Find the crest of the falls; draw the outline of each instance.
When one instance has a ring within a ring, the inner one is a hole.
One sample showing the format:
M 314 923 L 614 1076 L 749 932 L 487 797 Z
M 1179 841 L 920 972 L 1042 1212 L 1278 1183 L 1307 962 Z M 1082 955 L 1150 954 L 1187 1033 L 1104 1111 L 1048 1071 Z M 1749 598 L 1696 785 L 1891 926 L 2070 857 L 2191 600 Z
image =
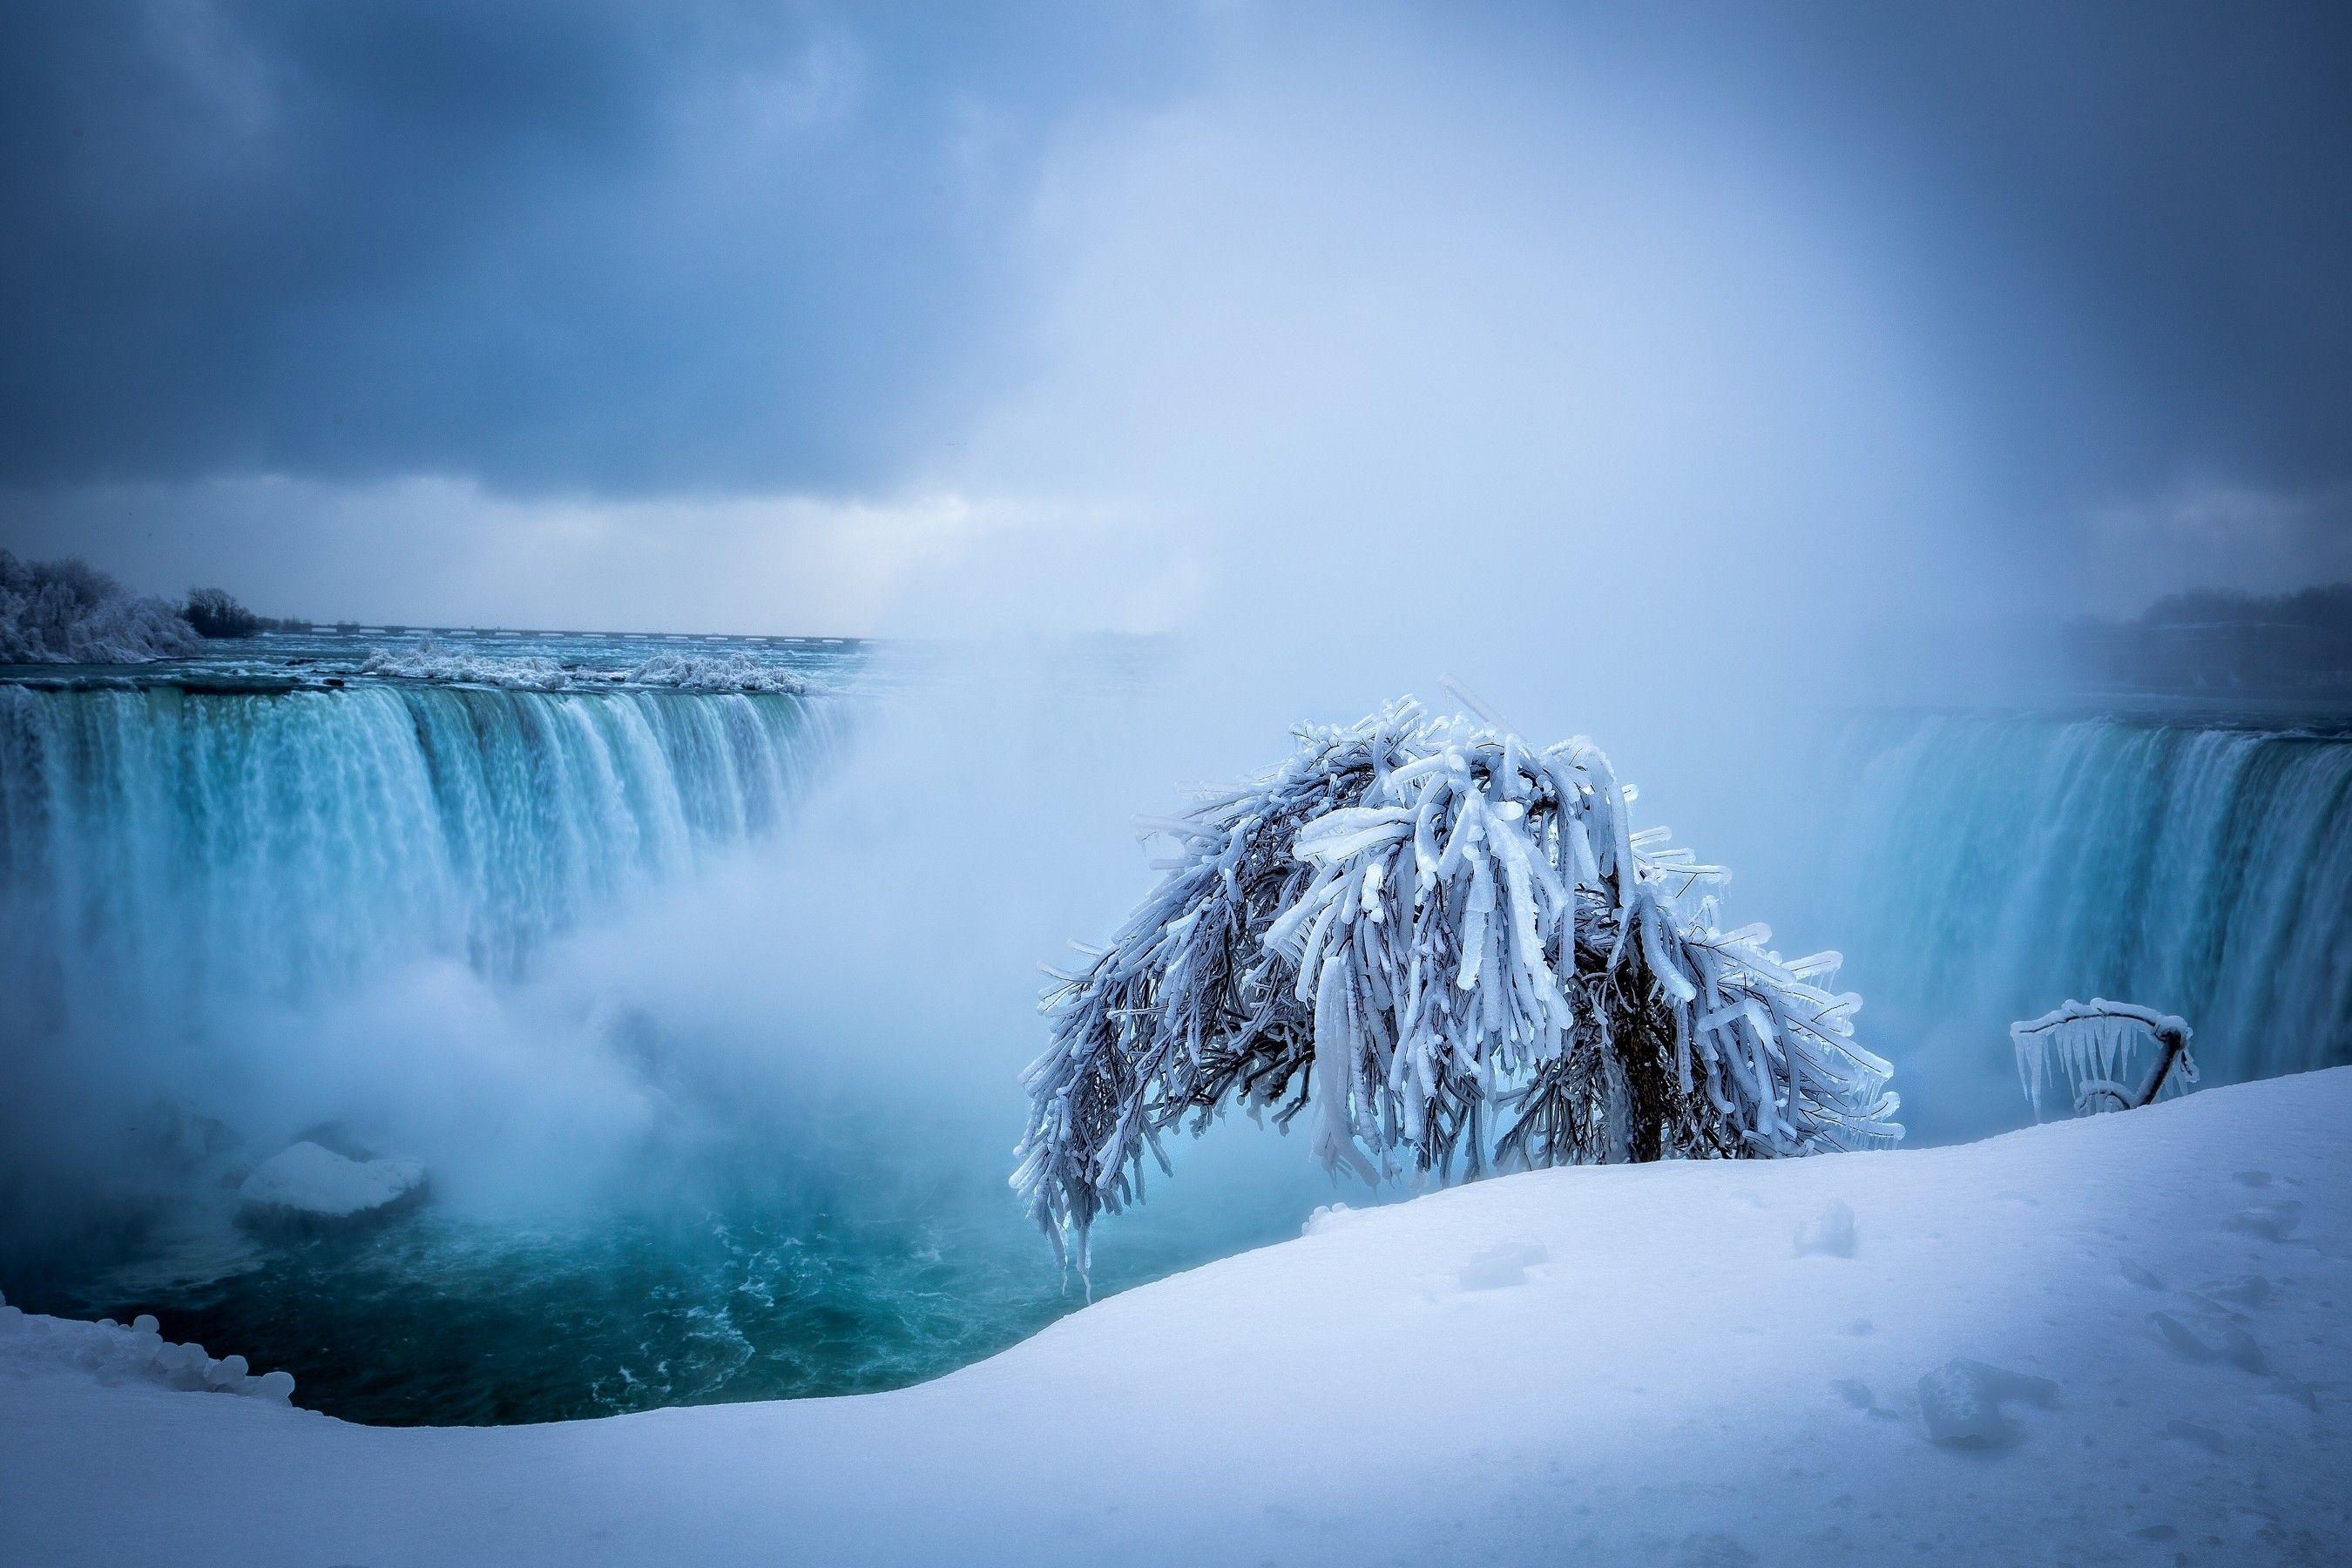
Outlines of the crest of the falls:
M 2211 1079 L 2242 1079 L 2350 1061 L 2352 1055 L 2352 739 L 2339 732 L 2177 720 L 1945 715 L 1859 719 L 1846 728 L 1843 767 L 1856 782 L 1840 862 L 1854 872 L 1839 895 L 1834 922 L 1882 1018 L 1980 1039 L 1988 1075 L 2007 1066 L 2006 1021 L 2037 1016 L 2071 995 L 2123 997 L 2187 1016 L 2196 1028 L 2198 1059 Z
M 842 723 L 837 700 L 788 692 L 547 691 L 397 683 L 269 691 L 205 691 L 162 682 L 121 689 L 0 689 L 0 879 L 12 933 L 11 980 L 69 1013 L 79 996 L 137 987 L 184 1006 L 217 995 L 299 999 L 379 964 L 423 956 L 450 956 L 491 974 L 511 971 L 537 943 L 646 887 L 688 874 L 717 850 L 775 826 Z

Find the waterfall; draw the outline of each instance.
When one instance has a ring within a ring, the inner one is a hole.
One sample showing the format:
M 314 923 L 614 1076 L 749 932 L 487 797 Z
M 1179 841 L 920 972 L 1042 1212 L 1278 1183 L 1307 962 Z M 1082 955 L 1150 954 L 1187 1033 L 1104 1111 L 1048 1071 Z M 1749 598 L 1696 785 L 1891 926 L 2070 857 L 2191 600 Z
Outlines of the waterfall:
M 0 914 L 11 950 L 0 970 L 18 1019 L 71 1014 L 79 996 L 136 989 L 177 1011 L 202 1010 L 206 1000 L 301 1000 L 385 963 L 425 956 L 454 958 L 488 974 L 512 973 L 542 941 L 641 890 L 689 872 L 721 848 L 772 826 L 840 722 L 830 700 L 777 692 L 538 691 L 393 684 L 261 692 L 196 690 L 162 683 L 116 690 L 0 687 Z
M 2352 737 L 2302 731 L 2119 719 L 1940 716 L 1857 720 L 1845 734 L 1846 765 L 1860 784 L 1841 833 L 1853 883 L 1837 893 L 1839 931 L 1872 997 L 1899 1022 L 1981 1033 L 1988 1070 L 2006 1071 L 2005 1023 L 2093 994 L 2148 1004 L 2188 1017 L 2209 1082 L 2257 1077 L 2352 1061 Z

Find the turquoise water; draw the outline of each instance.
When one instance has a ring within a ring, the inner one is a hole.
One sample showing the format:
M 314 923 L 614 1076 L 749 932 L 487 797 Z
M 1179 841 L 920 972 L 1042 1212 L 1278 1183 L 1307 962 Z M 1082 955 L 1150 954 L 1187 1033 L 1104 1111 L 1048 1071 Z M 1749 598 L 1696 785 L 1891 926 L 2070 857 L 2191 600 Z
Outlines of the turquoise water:
M 977 1165 L 921 1174 L 917 1160 L 863 1166 L 847 1161 L 780 1179 L 766 1151 L 733 1169 L 758 1185 L 650 1209 L 614 1209 L 562 1219 L 480 1221 L 430 1205 L 361 1234 L 267 1242 L 219 1227 L 193 1234 L 161 1233 L 53 1260 L 7 1288 L 16 1305 L 85 1318 L 156 1313 L 168 1336 L 296 1373 L 300 1404 L 350 1419 L 386 1425 L 508 1423 L 594 1416 L 681 1404 L 872 1392 L 925 1381 L 1005 1349 L 1086 1301 L 1083 1288 L 1057 1273 L 1041 1239 L 1007 1201 L 1000 1174 Z M 1262 1201 L 1237 1208 L 1140 1213 L 1097 1248 L 1094 1291 L 1112 1291 L 1297 1231 L 1297 1210 Z

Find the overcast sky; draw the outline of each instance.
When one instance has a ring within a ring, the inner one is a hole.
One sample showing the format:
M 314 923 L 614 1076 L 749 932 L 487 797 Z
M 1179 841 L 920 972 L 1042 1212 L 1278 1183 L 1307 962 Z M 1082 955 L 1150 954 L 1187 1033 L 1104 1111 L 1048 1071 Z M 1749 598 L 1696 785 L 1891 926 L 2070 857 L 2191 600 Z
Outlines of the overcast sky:
M 18 0 L 0 30 L 0 546 L 85 555 L 147 589 L 217 581 L 263 609 L 325 617 L 817 632 L 1179 626 L 1353 545 L 1477 533 L 1495 568 L 1621 577 L 1626 595 L 1721 566 L 1727 540 L 1852 560 L 1865 592 L 2125 608 L 2190 583 L 2272 589 L 2352 571 L 2352 7 L 2281 3 L 1446 6 L 389 3 Z

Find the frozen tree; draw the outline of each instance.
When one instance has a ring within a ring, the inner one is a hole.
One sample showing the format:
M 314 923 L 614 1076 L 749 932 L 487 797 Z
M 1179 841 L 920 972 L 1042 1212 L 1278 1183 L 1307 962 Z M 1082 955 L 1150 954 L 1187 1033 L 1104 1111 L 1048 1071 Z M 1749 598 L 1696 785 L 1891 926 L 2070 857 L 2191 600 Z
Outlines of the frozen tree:
M 1857 997 L 1830 994 L 1837 953 L 1785 961 L 1766 948 L 1766 927 L 1718 930 L 1716 889 L 1727 875 L 1629 821 L 1633 792 L 1587 739 L 1536 750 L 1492 719 L 1437 716 L 1408 699 L 1351 726 L 1300 729 L 1294 755 L 1273 773 L 1202 799 L 1182 816 L 1142 825 L 1177 845 L 1163 879 L 1111 940 L 1047 994 L 1051 1047 L 1024 1075 L 1033 1100 L 1013 1183 L 1061 1255 L 1084 1268 L 1093 1220 L 1140 1198 L 1146 1153 L 1168 1168 L 1162 1136 L 1189 1118 L 1195 1132 L 1233 1104 L 1286 1125 L 1304 1115 L 1316 1158 L 1372 1180 L 1405 1166 L 1444 1180 L 1488 1169 L 1684 1158 L 1758 1157 L 1887 1143 L 1900 1138 L 1887 1066 L 1850 1037 Z
M 2071 1088 L 2076 1112 L 2095 1112 L 2135 1108 L 2149 1104 L 2168 1089 L 2182 1093 L 2199 1077 L 2189 1046 L 2192 1032 L 2182 1018 L 2136 1005 L 2095 998 L 2088 1004 L 2072 1000 L 2044 1016 L 2011 1025 L 2011 1034 L 2021 1082 L 2039 1116 L 2045 1084 L 2063 1075 Z M 2133 1087 L 2121 1080 L 2144 1054 L 2148 1065 Z
M 30 563 L 0 549 L 0 664 L 49 662 L 100 664 L 139 662 L 194 653 L 198 638 L 177 608 L 158 598 L 132 595 L 113 578 L 77 559 Z

